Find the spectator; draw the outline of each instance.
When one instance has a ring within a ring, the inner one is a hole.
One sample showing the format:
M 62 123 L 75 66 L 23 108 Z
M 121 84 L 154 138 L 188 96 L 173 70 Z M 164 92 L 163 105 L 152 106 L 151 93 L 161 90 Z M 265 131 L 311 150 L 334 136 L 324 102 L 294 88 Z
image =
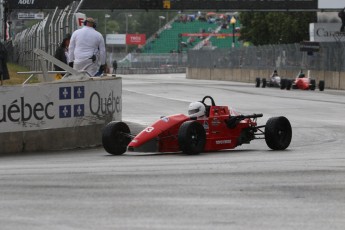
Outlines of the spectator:
M 54 56 L 54 57 L 59 60 L 66 64 L 68 64 L 69 63 L 68 58 L 68 49 L 70 41 L 71 36 L 70 34 L 66 34 L 65 38 L 63 40 L 60 45 L 56 50 Z M 54 66 L 54 70 L 57 71 L 63 71 L 65 70 L 55 65 Z M 55 77 L 57 80 L 62 78 L 62 76 L 59 72 Z
M 342 23 L 340 30 L 340 32 L 345 32 L 345 8 L 341 10 L 338 14 L 338 15 L 341 19 Z
M 10 79 L 8 70 L 7 65 L 7 50 L 5 46 L 1 41 L 0 43 L 0 77 L 1 85 L 3 85 L 3 80 L 8 80 Z
M 88 72 L 91 76 L 95 76 L 99 72 L 104 72 L 105 68 L 106 57 L 105 44 L 103 36 L 99 32 L 95 30 L 96 26 L 95 20 L 92 18 L 87 18 L 84 22 L 84 26 L 80 29 L 77 30 L 72 34 L 69 47 L 69 64 L 75 69 L 79 71 L 84 70 Z
M 116 70 L 117 72 L 118 65 L 116 60 L 114 60 L 112 64 L 113 65 L 113 69 L 112 74 L 115 75 L 116 75 Z
M 98 77 L 102 76 L 106 76 L 106 73 L 107 75 L 110 71 L 109 72 L 109 68 L 107 64 L 107 62 L 104 66 L 104 68 L 100 68 L 98 71 L 95 75 L 96 76 L 100 76 Z

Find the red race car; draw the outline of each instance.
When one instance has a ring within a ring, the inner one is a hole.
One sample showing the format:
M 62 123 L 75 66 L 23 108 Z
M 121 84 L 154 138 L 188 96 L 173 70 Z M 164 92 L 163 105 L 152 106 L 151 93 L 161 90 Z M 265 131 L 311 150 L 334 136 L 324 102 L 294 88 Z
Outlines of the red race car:
M 285 150 L 290 144 L 292 136 L 292 129 L 289 120 L 284 116 L 269 118 L 265 125 L 257 126 L 257 118 L 264 116 L 261 114 L 243 115 L 225 106 L 217 106 L 211 96 L 205 96 L 200 102 L 194 102 L 189 105 L 189 115 L 179 114 L 168 116 L 164 116 L 142 131 L 137 135 L 132 135 L 128 125 L 121 121 L 114 121 L 107 124 L 104 129 L 102 135 L 102 140 L 103 146 L 108 153 L 115 155 L 121 155 L 127 151 L 144 152 L 182 152 L 185 154 L 197 154 L 201 152 L 208 152 L 226 149 L 232 149 L 243 144 L 248 144 L 255 139 L 265 139 L 267 146 L 273 150 Z M 208 104 L 204 101 L 211 100 Z
M 310 77 L 305 76 L 305 74 L 301 71 L 292 83 L 292 88 L 294 89 L 311 90 L 315 90 L 316 88 L 316 83 L 315 79 L 311 79 Z M 320 91 L 324 91 L 325 86 L 325 82 L 322 80 L 320 80 L 319 83 L 318 87 Z

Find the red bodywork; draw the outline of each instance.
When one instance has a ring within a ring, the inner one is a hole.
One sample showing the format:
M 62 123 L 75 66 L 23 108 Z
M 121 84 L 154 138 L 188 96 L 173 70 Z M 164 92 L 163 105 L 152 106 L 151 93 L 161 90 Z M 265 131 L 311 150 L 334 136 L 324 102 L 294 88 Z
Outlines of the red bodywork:
M 234 111 L 230 111 L 227 106 L 210 106 L 209 114 L 207 118 L 196 120 L 203 125 L 206 133 L 206 142 L 204 147 L 204 151 L 215 151 L 225 149 L 232 149 L 239 145 L 246 143 L 254 139 L 254 137 L 249 130 L 254 130 L 251 128 L 256 127 L 257 123 L 253 120 L 249 118 L 242 120 L 233 128 L 229 128 L 226 121 L 233 116 L 241 115 Z M 182 123 L 191 120 L 189 117 L 183 114 L 170 115 L 172 116 L 163 117 L 139 133 L 128 145 L 128 151 L 149 152 L 153 151 L 160 152 L 176 152 L 180 151 L 178 140 L 178 135 L 179 129 Z
M 295 83 L 294 83 L 298 89 L 307 90 L 311 89 L 310 88 L 310 78 L 304 77 L 302 78 L 297 78 L 295 79 Z

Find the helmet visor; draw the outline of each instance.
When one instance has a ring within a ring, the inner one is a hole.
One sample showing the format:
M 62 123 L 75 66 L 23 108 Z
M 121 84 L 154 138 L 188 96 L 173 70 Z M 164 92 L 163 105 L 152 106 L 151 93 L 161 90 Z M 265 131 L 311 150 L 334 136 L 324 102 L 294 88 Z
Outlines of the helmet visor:
M 189 110 L 188 113 L 190 115 L 194 114 L 200 111 L 198 110 L 200 109 L 192 109 L 194 110 Z

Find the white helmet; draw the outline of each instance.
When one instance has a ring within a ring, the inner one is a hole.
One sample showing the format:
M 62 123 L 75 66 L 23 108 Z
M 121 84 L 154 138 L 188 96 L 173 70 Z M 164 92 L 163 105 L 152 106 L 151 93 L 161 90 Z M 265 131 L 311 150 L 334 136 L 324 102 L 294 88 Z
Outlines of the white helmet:
M 200 102 L 193 102 L 191 103 L 190 104 L 188 109 L 188 113 L 191 118 L 195 118 L 200 117 L 205 115 L 206 109 L 204 104 Z

